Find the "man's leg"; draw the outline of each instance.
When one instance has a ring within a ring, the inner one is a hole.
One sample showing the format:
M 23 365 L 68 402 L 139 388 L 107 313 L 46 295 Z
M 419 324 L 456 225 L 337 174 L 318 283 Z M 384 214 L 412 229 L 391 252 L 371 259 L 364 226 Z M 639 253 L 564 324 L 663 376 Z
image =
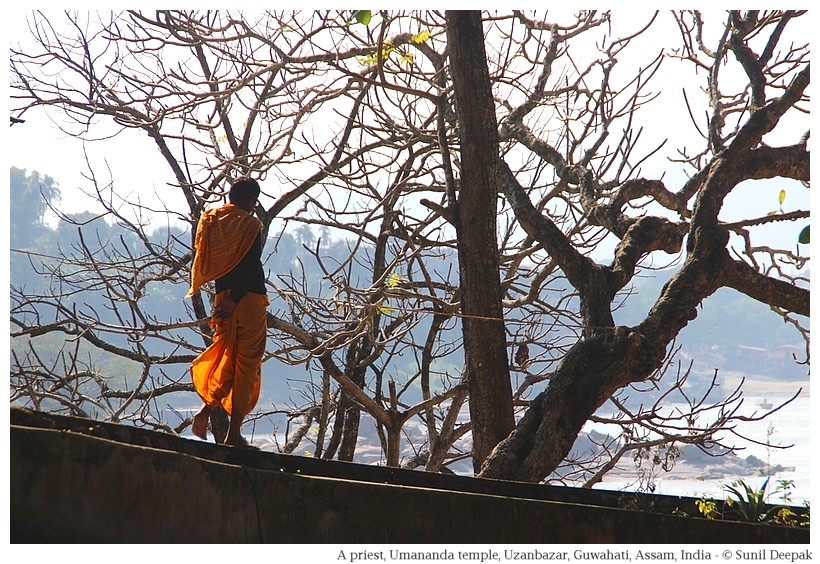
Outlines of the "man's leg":
M 267 297 L 248 293 L 241 299 L 234 313 L 237 324 L 237 331 L 234 372 L 231 396 L 232 402 L 230 423 L 225 444 L 239 446 L 247 444 L 241 433 L 241 427 L 245 418 L 253 409 L 258 401 L 261 385 L 261 365 L 266 343 L 266 315 Z
M 242 446 L 248 443 L 241 435 L 241 426 L 245 416 L 235 412 L 230 418 L 230 422 L 227 436 L 226 436 L 224 444 L 234 446 Z
M 203 440 L 207 440 L 207 427 L 210 414 L 214 408 L 204 403 L 193 419 L 192 428 L 193 434 Z
M 194 417 L 192 428 L 193 434 L 203 440 L 207 440 L 207 428 L 212 415 L 219 416 L 213 412 L 231 391 L 234 376 L 233 371 L 234 364 L 231 359 L 236 327 L 231 319 L 226 322 L 216 324 L 212 344 L 192 362 L 191 368 L 192 378 L 196 391 L 203 400 L 203 405 L 199 411 Z M 224 437 L 227 426 L 227 419 L 224 426 L 219 426 L 218 416 L 216 423 L 211 420 L 211 429 L 217 442 L 221 442 Z M 220 293 L 217 297 L 217 304 L 220 299 Z

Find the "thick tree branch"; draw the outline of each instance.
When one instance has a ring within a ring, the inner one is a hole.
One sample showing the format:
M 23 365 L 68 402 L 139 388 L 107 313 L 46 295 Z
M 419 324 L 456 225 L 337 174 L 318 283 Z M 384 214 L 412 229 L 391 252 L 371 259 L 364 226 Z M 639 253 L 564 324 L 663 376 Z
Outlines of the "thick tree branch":
M 807 317 L 810 317 L 810 289 L 797 286 L 791 282 L 766 276 L 742 261 L 727 261 L 724 272 L 724 284 L 741 292 L 762 303 Z

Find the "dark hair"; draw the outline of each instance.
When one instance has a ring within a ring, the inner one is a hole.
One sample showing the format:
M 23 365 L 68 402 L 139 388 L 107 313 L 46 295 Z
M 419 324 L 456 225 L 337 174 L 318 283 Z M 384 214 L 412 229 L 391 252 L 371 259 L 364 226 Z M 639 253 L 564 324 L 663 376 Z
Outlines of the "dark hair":
M 245 178 L 239 180 L 232 184 L 229 191 L 229 202 L 235 204 L 243 204 L 258 199 L 260 192 L 260 187 L 258 183 L 255 179 Z

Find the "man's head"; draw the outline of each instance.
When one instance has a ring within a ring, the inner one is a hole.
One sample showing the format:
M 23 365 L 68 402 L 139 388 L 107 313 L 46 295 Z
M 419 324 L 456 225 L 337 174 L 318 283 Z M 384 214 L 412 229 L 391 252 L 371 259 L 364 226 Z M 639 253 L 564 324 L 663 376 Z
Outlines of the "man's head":
M 252 212 L 260 193 L 260 186 L 256 180 L 248 178 L 244 178 L 235 182 L 231 187 L 229 191 L 229 202 L 248 212 Z

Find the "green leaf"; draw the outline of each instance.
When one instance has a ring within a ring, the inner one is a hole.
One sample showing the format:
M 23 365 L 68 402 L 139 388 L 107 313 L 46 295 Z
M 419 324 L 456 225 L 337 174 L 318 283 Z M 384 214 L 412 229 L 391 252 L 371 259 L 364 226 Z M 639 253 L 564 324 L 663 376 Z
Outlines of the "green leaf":
M 802 244 L 810 244 L 810 225 L 806 225 L 800 233 L 798 238 L 798 242 Z
M 351 16 L 351 20 L 355 19 L 359 23 L 366 26 L 370 23 L 372 16 L 371 10 L 354 10 Z
M 783 189 L 781 189 L 779 193 L 779 202 L 781 206 L 784 202 L 786 197 L 786 191 Z

